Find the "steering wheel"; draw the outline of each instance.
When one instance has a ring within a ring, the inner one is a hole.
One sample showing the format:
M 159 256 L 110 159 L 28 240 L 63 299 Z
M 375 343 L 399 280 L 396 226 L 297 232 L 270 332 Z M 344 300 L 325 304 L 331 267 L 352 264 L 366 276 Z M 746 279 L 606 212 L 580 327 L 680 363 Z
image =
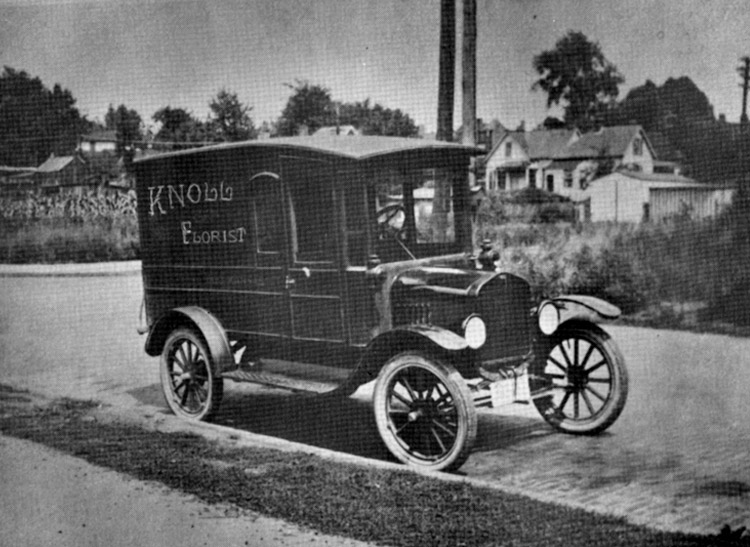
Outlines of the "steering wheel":
M 388 234 L 398 238 L 402 238 L 404 233 L 405 227 L 406 210 L 403 205 L 399 203 L 395 203 L 386 206 L 379 210 L 376 215 L 376 219 L 378 223 L 379 232 L 379 236 L 382 240 Z M 402 222 L 398 225 L 392 222 L 400 213 L 403 217 Z

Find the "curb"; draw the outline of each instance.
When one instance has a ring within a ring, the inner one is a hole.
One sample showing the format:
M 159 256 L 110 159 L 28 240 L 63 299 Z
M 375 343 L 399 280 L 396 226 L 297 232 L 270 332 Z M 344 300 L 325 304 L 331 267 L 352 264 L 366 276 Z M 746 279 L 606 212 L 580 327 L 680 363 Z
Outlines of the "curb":
M 0 277 L 78 277 L 101 276 L 122 276 L 139 275 L 141 271 L 141 260 L 94 263 L 50 264 L 0 264 Z

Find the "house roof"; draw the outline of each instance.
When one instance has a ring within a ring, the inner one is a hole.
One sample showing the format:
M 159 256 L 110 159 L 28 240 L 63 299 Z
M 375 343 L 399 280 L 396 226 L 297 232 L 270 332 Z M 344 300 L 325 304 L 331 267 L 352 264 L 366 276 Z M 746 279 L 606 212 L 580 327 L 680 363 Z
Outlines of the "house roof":
M 34 167 L 20 167 L 4 166 L 0 166 L 0 175 L 17 175 L 27 173 L 32 173 L 38 169 Z
M 490 156 L 510 137 L 519 144 L 532 161 L 539 159 L 551 159 L 561 157 L 571 140 L 578 135 L 577 131 L 564 129 L 557 130 L 539 130 L 527 132 L 519 131 L 509 131 L 498 141 L 490 152 Z
M 313 136 L 328 136 L 343 135 L 350 136 L 361 135 L 361 132 L 357 128 L 352 125 L 343 125 L 339 126 L 325 126 L 320 128 L 313 133 Z
M 678 183 L 685 186 L 704 187 L 710 186 L 696 181 L 695 180 L 684 176 L 670 173 L 647 173 L 631 170 L 621 169 L 610 174 L 595 180 L 594 183 L 614 176 L 621 175 L 634 180 L 650 182 L 659 182 Z
M 523 148 L 531 161 L 546 159 L 561 160 L 581 160 L 589 158 L 612 157 L 622 157 L 633 139 L 640 133 L 653 153 L 654 148 L 644 134 L 640 125 L 625 125 L 621 126 L 604 127 L 596 131 L 582 134 L 576 130 L 561 129 L 551 130 L 536 130 L 528 132 L 513 131 L 507 133 L 505 137 L 498 142 L 489 155 L 493 154 L 507 138 L 512 138 Z
M 623 157 L 632 140 L 640 133 L 642 134 L 642 129 L 640 125 L 626 125 L 622 126 L 603 127 L 598 130 L 584 134 L 566 150 L 566 158 L 579 158 L 612 157 Z M 653 147 L 646 141 L 653 152 Z
M 455 152 L 469 156 L 483 154 L 484 150 L 477 147 L 466 146 L 449 142 L 412 138 L 373 136 L 363 136 L 326 135 L 316 136 L 286 137 L 217 144 L 203 147 L 137 158 L 134 163 L 152 162 L 161 158 L 188 155 L 197 155 L 214 150 L 280 148 L 306 150 L 357 160 L 370 159 L 402 152 L 413 152 L 436 151 Z
M 58 157 L 52 156 L 36 169 L 38 173 L 47 173 L 58 172 L 62 170 L 72 162 L 73 162 L 76 156 L 62 156 Z

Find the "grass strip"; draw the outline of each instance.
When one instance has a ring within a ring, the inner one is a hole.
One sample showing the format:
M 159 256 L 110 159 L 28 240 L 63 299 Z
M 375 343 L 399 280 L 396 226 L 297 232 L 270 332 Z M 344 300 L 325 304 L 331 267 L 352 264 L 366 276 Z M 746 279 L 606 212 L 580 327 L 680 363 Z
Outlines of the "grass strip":
M 481 546 L 488 545 L 528 546 L 581 545 L 614 546 L 654 545 L 665 546 L 748 545 L 747 535 L 702 536 L 661 532 L 629 524 L 624 519 L 599 515 L 463 483 L 447 482 L 409 472 L 397 472 L 338 463 L 307 454 L 282 452 L 263 448 L 228 448 L 193 434 L 152 432 L 131 424 L 97 422 L 95 414 L 96 403 L 62 399 L 45 406 L 35 406 L 3 389 L 0 395 L 0 433 L 41 443 L 93 463 L 143 480 L 156 481 L 211 503 L 227 503 L 326 533 L 395 546 Z

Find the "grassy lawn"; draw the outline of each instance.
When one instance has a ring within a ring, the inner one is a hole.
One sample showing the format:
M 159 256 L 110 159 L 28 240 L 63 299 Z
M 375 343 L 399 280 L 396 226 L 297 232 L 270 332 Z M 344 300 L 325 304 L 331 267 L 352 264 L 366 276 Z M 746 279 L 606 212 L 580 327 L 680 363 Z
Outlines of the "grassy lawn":
M 732 541 L 729 532 L 713 537 L 658 532 L 617 519 L 458 482 L 448 482 L 410 472 L 376 469 L 335 462 L 307 454 L 283 452 L 264 448 L 229 448 L 194 434 L 151 432 L 134 425 L 99 420 L 96 403 L 64 399 L 41 405 L 12 388 L 0 386 L 0 433 L 37 442 L 138 479 L 156 481 L 211 503 L 225 503 L 328 533 L 386 545 L 452 546 L 497 545 L 529 546 L 570 545 L 616 546 L 653 545 L 695 546 L 702 545 L 749 545 L 747 536 Z

